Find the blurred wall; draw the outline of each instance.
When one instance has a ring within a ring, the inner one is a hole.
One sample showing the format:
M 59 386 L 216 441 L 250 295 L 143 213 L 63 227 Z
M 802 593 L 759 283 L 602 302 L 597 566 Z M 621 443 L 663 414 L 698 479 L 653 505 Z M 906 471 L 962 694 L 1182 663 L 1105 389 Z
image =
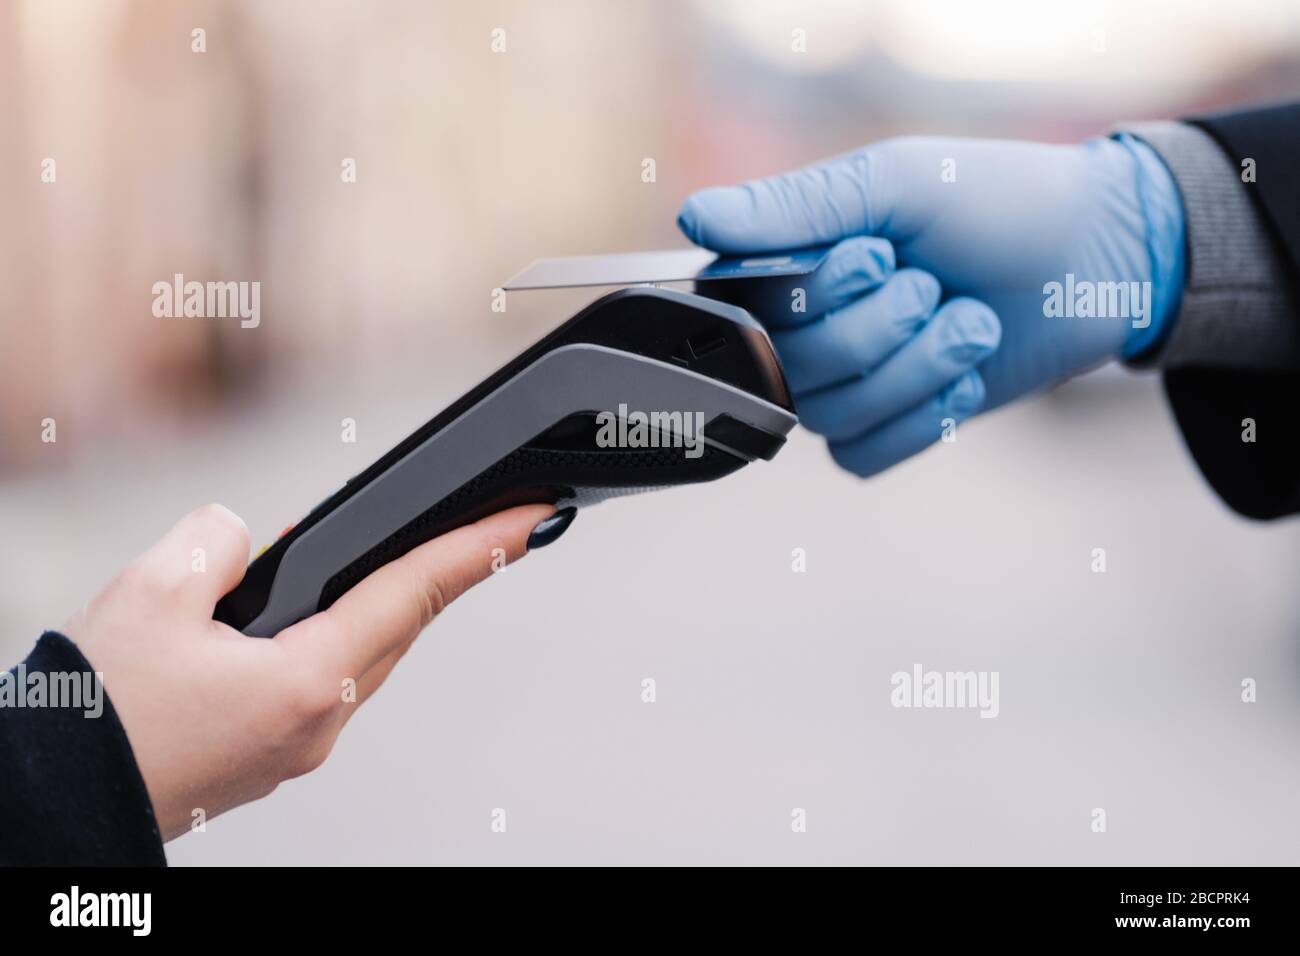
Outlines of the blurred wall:
M 629 108 L 622 91 L 651 87 L 663 69 L 655 45 L 590 43 L 591 34 L 655 33 L 654 7 L 585 4 L 579 29 L 532 3 L 497 8 L 422 3 L 38 1 L 7 3 L 0 11 L 6 173 L 0 187 L 8 281 L 0 401 L 0 469 L 48 465 L 93 445 L 185 426 L 205 405 L 285 374 L 351 374 L 505 334 L 489 308 L 491 290 L 538 251 L 595 251 L 631 242 L 652 215 L 632 191 L 611 188 L 622 173 L 635 177 L 640 157 L 622 155 L 629 136 L 655 142 L 668 114 Z M 154 318 L 152 285 L 178 273 L 190 280 L 261 281 L 262 324 L 253 330 L 225 321 Z M 40 421 L 53 416 L 65 441 L 42 444 Z M 505 55 L 490 53 L 490 30 L 508 23 Z M 602 197 L 597 217 L 577 215 L 594 195 Z M 355 160 L 356 182 L 343 182 L 342 163 Z M 204 29 L 205 52 L 194 52 L 194 29 Z M 47 157 L 54 160 L 54 182 L 41 181 Z
M 491 289 L 537 255 L 624 250 L 679 243 L 671 222 L 680 197 L 697 185 L 764 173 L 893 133 L 926 131 L 1067 138 L 1093 134 L 1123 116 L 1164 115 L 1235 99 L 1281 95 L 1300 84 L 1295 48 L 1300 9 L 1289 3 L 1208 4 L 875 2 L 474 3 L 163 0 L 15 0 L 0 8 L 1 207 L 6 299 L 0 319 L 0 470 L 48 466 L 101 442 L 142 441 L 194 426 L 207 409 L 298 375 L 354 375 L 498 342 L 520 343 L 563 314 L 574 298 L 532 298 L 506 321 L 489 309 Z M 188 279 L 260 281 L 263 322 L 255 331 L 220 321 L 155 319 L 152 285 L 180 272 Z M 42 443 L 40 422 L 54 417 L 66 441 Z M 640 179 L 646 156 L 658 163 L 655 183 Z M 341 163 L 356 163 L 356 183 L 342 182 Z M 505 50 L 492 50 L 492 30 L 504 30 Z M 55 182 L 42 181 L 47 159 L 55 162 Z

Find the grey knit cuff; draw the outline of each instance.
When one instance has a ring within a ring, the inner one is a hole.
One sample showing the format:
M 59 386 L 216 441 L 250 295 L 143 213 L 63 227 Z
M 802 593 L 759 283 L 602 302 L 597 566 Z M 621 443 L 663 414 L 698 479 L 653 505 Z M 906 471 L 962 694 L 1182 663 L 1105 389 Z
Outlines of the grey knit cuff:
M 1187 232 L 1187 278 L 1171 336 L 1155 356 L 1145 356 L 1142 365 L 1215 367 L 1241 369 L 1300 369 L 1300 319 L 1270 237 L 1248 194 L 1252 184 L 1243 182 L 1242 174 L 1211 136 L 1194 126 L 1173 122 L 1124 124 L 1120 129 L 1147 143 L 1157 152 L 1173 174 L 1181 195 Z

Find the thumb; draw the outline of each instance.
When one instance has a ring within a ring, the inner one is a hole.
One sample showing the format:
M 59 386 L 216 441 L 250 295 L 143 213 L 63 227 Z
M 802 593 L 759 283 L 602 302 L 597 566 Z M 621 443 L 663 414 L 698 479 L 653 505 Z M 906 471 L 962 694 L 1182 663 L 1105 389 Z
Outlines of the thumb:
M 687 198 L 678 217 L 679 228 L 694 243 L 723 254 L 759 253 L 829 244 L 851 236 L 869 234 L 892 237 L 874 230 L 888 211 L 880 209 L 880 198 L 872 194 L 874 165 L 871 147 L 804 168 L 728 187 L 715 187 L 698 191 Z

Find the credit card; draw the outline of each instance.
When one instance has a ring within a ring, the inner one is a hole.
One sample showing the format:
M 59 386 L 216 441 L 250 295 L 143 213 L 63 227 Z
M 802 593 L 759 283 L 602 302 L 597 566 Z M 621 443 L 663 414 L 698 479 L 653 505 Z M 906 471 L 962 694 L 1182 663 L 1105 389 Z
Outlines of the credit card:
M 793 277 L 811 273 L 819 267 L 830 251 L 830 245 L 805 249 L 752 256 L 718 257 L 693 277 L 694 281 L 707 281 L 777 276 Z
M 508 280 L 502 287 L 505 291 L 590 286 L 612 286 L 692 281 L 696 282 L 778 276 L 798 276 L 813 272 L 825 258 L 830 246 L 748 256 L 723 257 L 704 249 L 686 249 L 538 259 Z

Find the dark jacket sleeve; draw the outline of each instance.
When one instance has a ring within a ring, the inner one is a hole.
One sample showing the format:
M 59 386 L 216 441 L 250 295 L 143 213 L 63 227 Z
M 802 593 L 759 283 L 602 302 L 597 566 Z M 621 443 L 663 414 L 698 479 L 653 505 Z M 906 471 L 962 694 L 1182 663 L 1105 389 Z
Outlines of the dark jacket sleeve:
M 1165 389 L 1188 447 L 1209 484 L 1234 510 L 1248 517 L 1266 519 L 1300 512 L 1300 453 L 1296 418 L 1300 388 L 1300 371 L 1294 355 L 1294 339 L 1300 327 L 1296 291 L 1300 275 L 1300 103 L 1190 119 L 1189 123 L 1210 136 L 1226 156 L 1222 181 L 1204 185 L 1203 195 L 1217 195 L 1220 206 L 1242 201 L 1254 210 L 1255 227 L 1271 250 L 1251 258 L 1273 260 L 1266 266 L 1238 259 L 1243 246 L 1214 210 L 1187 210 L 1190 229 L 1203 231 L 1200 242 L 1192 235 L 1187 288 L 1195 294 L 1201 284 L 1204 321 L 1218 324 L 1215 335 L 1195 334 L 1201 343 L 1216 343 L 1198 359 L 1165 366 Z M 1251 308 L 1250 272 L 1276 287 L 1271 310 L 1283 314 L 1270 320 L 1267 309 Z M 1258 351 L 1263 340 L 1271 340 L 1251 368 L 1229 354 L 1242 343 Z M 1271 336 L 1261 337 L 1259 327 L 1273 320 L 1276 326 Z M 1184 190 L 1185 207 L 1197 201 Z
M 122 724 L 99 682 L 90 695 L 83 691 L 97 680 L 87 660 L 73 643 L 58 633 L 46 632 L 25 662 L 0 677 L 0 865 L 166 865 L 166 860 L 150 799 Z M 74 683 L 83 689 L 80 696 L 71 690 Z

